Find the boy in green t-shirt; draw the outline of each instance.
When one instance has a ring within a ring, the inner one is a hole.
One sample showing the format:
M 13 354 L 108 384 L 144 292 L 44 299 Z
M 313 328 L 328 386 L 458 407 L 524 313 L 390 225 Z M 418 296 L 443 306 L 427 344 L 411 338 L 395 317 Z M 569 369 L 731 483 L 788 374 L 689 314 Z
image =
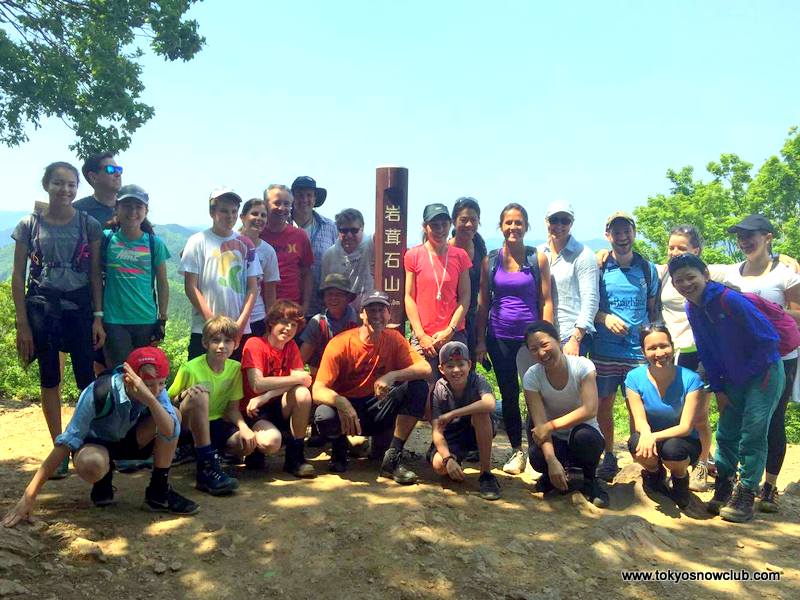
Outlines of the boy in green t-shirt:
M 239 362 L 228 359 L 235 348 L 238 326 L 232 318 L 217 315 L 206 322 L 202 332 L 202 343 L 206 353 L 191 360 L 181 366 L 168 392 L 170 397 L 180 408 L 184 423 L 191 432 L 194 439 L 197 463 L 196 488 L 215 496 L 229 494 L 238 488 L 238 481 L 223 471 L 220 465 L 219 451 L 226 448 L 238 454 L 248 454 L 255 449 L 255 434 L 246 423 L 239 410 L 239 402 L 243 396 L 241 368 Z

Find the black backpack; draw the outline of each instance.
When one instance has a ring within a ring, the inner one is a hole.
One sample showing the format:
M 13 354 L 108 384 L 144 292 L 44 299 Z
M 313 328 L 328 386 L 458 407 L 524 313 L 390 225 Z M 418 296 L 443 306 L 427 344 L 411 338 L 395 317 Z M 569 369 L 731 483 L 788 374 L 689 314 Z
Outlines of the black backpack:
M 114 400 L 112 392 L 112 379 L 114 374 L 114 370 L 108 370 L 98 375 L 93 385 L 93 400 L 95 412 L 95 419 L 101 419 L 109 415 L 113 411 L 114 405 Z
M 537 298 L 541 299 L 542 291 L 542 284 L 540 267 L 538 261 L 537 248 L 525 245 L 526 254 L 525 263 L 530 269 L 536 282 L 538 289 L 538 294 Z M 499 265 L 499 249 L 495 249 L 490 252 L 488 256 L 489 263 L 488 298 L 488 304 L 490 308 L 493 302 L 494 284 L 495 275 Z

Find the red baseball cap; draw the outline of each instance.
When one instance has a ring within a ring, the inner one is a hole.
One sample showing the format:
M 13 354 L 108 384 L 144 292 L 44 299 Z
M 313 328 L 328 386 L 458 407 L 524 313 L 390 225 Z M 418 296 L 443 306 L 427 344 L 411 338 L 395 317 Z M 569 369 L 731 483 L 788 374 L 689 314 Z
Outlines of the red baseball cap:
M 145 346 L 132 351 L 126 361 L 136 374 L 141 376 L 144 379 L 157 379 L 166 378 L 169 373 L 169 361 L 163 350 L 157 347 Z M 154 367 L 156 371 L 156 377 L 144 376 L 139 373 L 142 367 L 149 365 Z

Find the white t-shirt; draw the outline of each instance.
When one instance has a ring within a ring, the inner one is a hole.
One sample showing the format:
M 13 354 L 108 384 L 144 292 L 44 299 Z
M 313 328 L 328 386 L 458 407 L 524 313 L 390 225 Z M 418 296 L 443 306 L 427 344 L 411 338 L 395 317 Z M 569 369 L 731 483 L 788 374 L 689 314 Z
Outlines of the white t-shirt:
M 235 232 L 227 237 L 218 236 L 209 229 L 195 234 L 188 239 L 182 254 L 178 272 L 182 274 L 191 273 L 198 275 L 198 287 L 213 314 L 226 316 L 237 320 L 241 314 L 247 291 L 247 277 L 260 277 L 262 273 L 260 264 L 255 256 L 255 248 L 251 240 Z M 201 314 L 193 308 L 192 333 L 202 333 L 204 320 Z M 250 333 L 250 326 L 247 322 L 243 333 Z
M 567 360 L 568 376 L 568 381 L 563 389 L 556 389 L 552 387 L 541 364 L 536 364 L 530 367 L 523 378 L 523 386 L 526 391 L 538 392 L 543 400 L 546 418 L 550 420 L 558 418 L 573 411 L 582 405 L 580 397 L 580 384 L 588 374 L 595 371 L 595 366 L 588 358 L 577 356 L 565 355 Z M 571 432 L 571 428 L 556 430 L 551 434 L 555 437 L 567 440 Z M 589 418 L 585 423 L 600 431 L 596 417 Z
M 258 293 L 256 297 L 256 301 L 251 313 L 250 322 L 256 322 L 266 318 L 265 307 L 261 291 L 261 287 L 264 282 L 276 282 L 280 280 L 278 262 L 276 253 L 270 244 L 264 241 L 259 239 L 258 244 L 255 249 L 255 253 L 262 270 L 262 275 L 259 279 Z
M 756 294 L 781 306 L 786 308 L 788 303 L 785 294 L 786 290 L 790 289 L 800 284 L 800 276 L 783 264 L 779 264 L 769 272 L 760 276 L 743 276 L 740 271 L 743 262 L 731 265 L 727 265 L 723 275 L 723 279 L 717 280 L 728 285 L 735 286 L 743 292 Z M 798 356 L 799 351 L 795 350 L 781 358 L 790 359 Z

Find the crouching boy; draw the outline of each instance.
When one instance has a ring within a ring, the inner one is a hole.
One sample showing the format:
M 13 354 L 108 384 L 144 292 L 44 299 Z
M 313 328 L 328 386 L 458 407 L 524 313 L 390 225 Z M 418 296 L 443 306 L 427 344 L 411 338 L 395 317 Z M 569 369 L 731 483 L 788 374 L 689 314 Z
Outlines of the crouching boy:
M 479 478 L 480 496 L 488 500 L 500 499 L 500 488 L 497 479 L 491 472 L 491 452 L 494 433 L 492 414 L 495 409 L 495 398 L 489 385 L 485 378 L 471 370 L 472 365 L 466 345 L 460 342 L 453 341 L 444 345 L 439 351 L 439 369 L 443 376 L 435 385 L 432 394 L 432 441 L 427 456 L 435 472 L 456 481 L 463 481 L 465 477 L 461 464 L 466 454 L 477 449 L 479 453 L 481 474 Z
M 234 350 L 239 328 L 233 319 L 223 316 L 216 316 L 206 321 L 203 328 L 201 341 L 206 353 L 182 364 L 169 390 L 169 395 L 179 406 L 185 423 L 191 431 L 194 440 L 197 463 L 196 480 L 197 489 L 215 496 L 232 494 L 238 487 L 238 480 L 224 472 L 220 464 L 220 452 L 227 450 L 241 457 L 251 453 L 255 448 L 255 434 L 245 422 L 239 410 L 239 403 L 243 396 L 241 367 L 239 363 L 229 358 Z
M 152 347 L 134 349 L 123 365 L 100 376 L 82 392 L 72 418 L 63 433 L 56 438 L 54 447 L 34 476 L 17 504 L 3 518 L 3 525 L 10 527 L 22 520 L 30 520 L 36 497 L 44 484 L 65 458 L 72 452 L 75 469 L 80 477 L 93 485 L 90 497 L 96 506 L 107 506 L 114 502 L 112 478 L 115 459 L 146 459 L 152 455 L 155 460 L 150 482 L 146 490 L 143 508 L 152 511 L 188 515 L 198 512 L 198 505 L 172 490 L 168 481 L 169 470 L 180 431 L 180 420 L 164 389 L 169 370 L 168 359 L 161 349 Z

